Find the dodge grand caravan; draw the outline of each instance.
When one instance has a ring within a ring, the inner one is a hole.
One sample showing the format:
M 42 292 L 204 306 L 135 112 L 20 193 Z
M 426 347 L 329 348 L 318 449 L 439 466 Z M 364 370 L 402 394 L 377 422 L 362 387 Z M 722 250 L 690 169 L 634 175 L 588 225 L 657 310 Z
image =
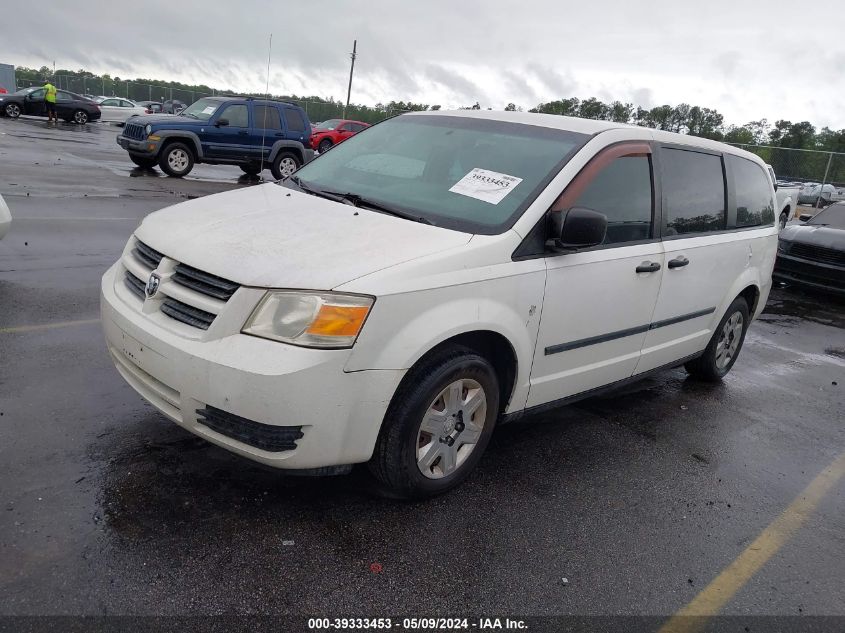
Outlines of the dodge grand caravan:
M 748 327 L 767 301 L 776 252 L 775 193 L 763 162 L 750 153 L 709 140 L 612 123 L 540 114 L 460 111 L 405 114 L 369 128 L 300 169 L 288 180 L 192 200 L 147 216 L 102 281 L 102 313 L 108 349 L 119 372 L 135 390 L 178 425 L 240 455 L 279 468 L 336 474 L 364 462 L 392 494 L 422 497 L 444 492 L 464 480 L 480 459 L 496 425 L 620 385 L 662 369 L 683 365 L 693 375 L 712 382 L 721 379 L 735 363 Z

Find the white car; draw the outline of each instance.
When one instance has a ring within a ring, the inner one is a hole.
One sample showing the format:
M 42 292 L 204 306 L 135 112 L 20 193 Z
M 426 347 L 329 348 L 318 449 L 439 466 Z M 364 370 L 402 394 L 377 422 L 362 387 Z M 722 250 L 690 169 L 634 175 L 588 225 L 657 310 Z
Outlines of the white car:
M 749 325 L 766 304 L 777 247 L 775 193 L 764 162 L 751 153 L 710 140 L 609 122 L 518 112 L 462 111 L 408 113 L 367 129 L 303 167 L 283 184 L 266 184 L 189 201 L 147 216 L 102 280 L 102 320 L 111 358 L 128 383 L 167 417 L 193 433 L 245 457 L 279 468 L 334 474 L 364 461 L 391 494 L 422 497 L 442 493 L 463 481 L 481 457 L 495 426 L 679 365 L 701 379 L 719 381 L 734 365 Z
M 776 191 L 777 212 L 780 227 L 784 228 L 790 220 L 794 219 L 795 215 L 795 210 L 798 203 L 798 197 L 801 187 L 793 184 L 779 184 L 772 166 L 768 164 L 766 166 L 770 175 Z
M 2 239 L 8 232 L 10 228 L 12 219 L 9 208 L 1 194 L 0 196 L 0 239 Z
M 109 97 L 98 100 L 102 114 L 100 121 L 125 123 L 128 118 L 138 115 L 151 114 L 152 111 L 129 100 L 115 97 Z

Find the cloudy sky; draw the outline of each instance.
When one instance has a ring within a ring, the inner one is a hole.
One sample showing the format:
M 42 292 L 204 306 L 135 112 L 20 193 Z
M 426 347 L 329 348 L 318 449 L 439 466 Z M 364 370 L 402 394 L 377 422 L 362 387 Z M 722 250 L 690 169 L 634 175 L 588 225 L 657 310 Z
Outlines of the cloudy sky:
M 815 0 L 802 4 L 778 0 L 760 1 L 594 0 L 299 0 L 204 0 L 200 2 L 168 0 L 85 0 L 83 9 L 68 0 L 15 3 L 15 11 L 4 13 L 0 52 L 0 62 L 33 67 L 81 68 L 124 78 L 157 77 L 246 91 L 264 91 L 268 37 L 273 34 L 270 92 L 345 98 L 351 40 L 358 38 L 358 53 L 352 101 L 369 104 L 400 99 L 452 107 L 476 103 L 499 110 L 511 101 L 526 109 L 544 101 L 573 96 L 628 101 L 644 107 L 683 102 L 719 109 L 730 124 L 765 118 L 807 120 L 820 127 L 845 128 L 845 90 L 841 86 L 845 62 L 845 38 L 834 33 L 845 21 L 843 0 Z

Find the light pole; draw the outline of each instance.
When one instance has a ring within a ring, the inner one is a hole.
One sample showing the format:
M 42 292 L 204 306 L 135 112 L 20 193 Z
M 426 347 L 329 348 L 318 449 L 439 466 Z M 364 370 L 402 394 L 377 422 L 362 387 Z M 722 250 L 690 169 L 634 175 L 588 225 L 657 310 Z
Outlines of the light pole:
M 349 106 L 351 93 L 351 88 L 353 76 L 355 60 L 357 56 L 357 40 L 354 40 L 353 46 L 353 50 L 351 54 L 351 63 L 347 97 L 346 104 L 343 111 L 343 117 L 345 120 L 347 110 Z

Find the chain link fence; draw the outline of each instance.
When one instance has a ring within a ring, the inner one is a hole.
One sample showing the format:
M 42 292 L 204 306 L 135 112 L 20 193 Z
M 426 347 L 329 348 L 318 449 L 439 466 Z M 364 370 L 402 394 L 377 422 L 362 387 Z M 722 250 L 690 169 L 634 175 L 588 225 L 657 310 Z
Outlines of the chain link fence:
M 176 100 L 188 105 L 203 97 L 232 95 L 237 94 L 231 91 L 217 91 L 205 92 L 168 86 L 96 77 L 81 77 L 74 75 L 57 74 L 33 80 L 20 82 L 19 88 L 42 86 L 48 79 L 59 89 L 87 96 L 120 97 L 135 101 L 153 101 L 160 102 Z M 345 109 L 343 104 L 337 102 L 291 99 L 284 100 L 298 105 L 304 109 L 312 123 L 316 123 L 335 118 L 346 118 L 371 123 L 377 122 L 406 111 L 397 109 L 354 105 Z

